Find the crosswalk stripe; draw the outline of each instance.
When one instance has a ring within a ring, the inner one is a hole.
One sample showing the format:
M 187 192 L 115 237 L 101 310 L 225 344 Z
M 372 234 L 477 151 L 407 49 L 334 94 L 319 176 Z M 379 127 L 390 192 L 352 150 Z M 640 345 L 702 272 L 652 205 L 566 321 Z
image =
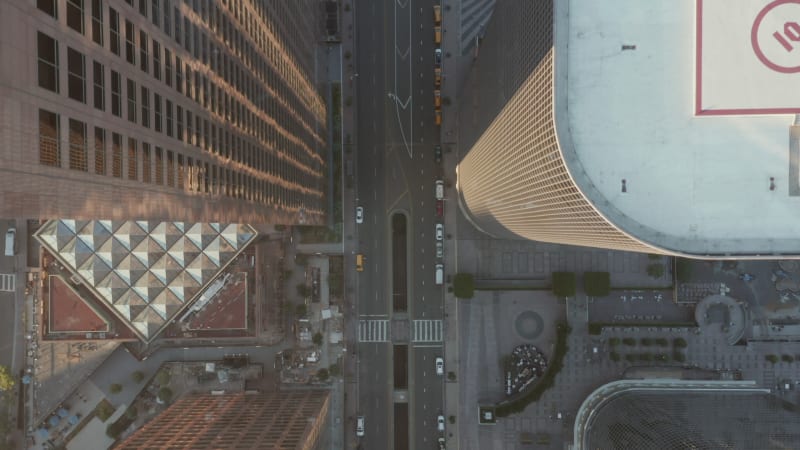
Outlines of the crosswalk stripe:
M 15 292 L 15 284 L 16 276 L 13 274 L 0 274 L 0 291 L 11 292 Z
M 413 320 L 413 331 L 412 342 L 442 342 L 442 320 Z
M 359 342 L 388 342 L 388 320 L 359 320 Z

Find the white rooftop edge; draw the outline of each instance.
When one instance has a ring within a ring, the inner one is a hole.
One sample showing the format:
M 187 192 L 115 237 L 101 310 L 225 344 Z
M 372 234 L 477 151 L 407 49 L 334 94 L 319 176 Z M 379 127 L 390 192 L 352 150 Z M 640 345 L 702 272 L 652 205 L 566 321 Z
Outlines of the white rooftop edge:
M 736 256 L 800 255 L 800 184 L 798 174 L 800 126 L 796 126 L 796 112 L 800 112 L 800 73 L 791 71 L 793 63 L 800 68 L 800 42 L 786 40 L 794 49 L 794 63 L 777 53 L 785 45 L 771 33 L 785 33 L 781 15 L 799 17 L 800 5 L 777 4 L 765 11 L 766 1 L 742 0 L 734 6 L 724 0 L 698 0 L 692 1 L 652 0 L 644 2 L 571 0 L 554 2 L 555 92 L 554 109 L 558 140 L 570 173 L 580 189 L 604 217 L 634 238 L 678 254 Z M 762 61 L 771 58 L 789 71 L 774 70 Z M 760 58 L 755 50 L 753 36 L 763 39 Z

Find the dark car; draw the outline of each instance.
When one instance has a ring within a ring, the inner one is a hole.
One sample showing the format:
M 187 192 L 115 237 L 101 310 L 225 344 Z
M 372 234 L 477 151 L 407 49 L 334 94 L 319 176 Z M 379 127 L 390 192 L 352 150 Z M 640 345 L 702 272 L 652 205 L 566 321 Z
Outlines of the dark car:
M 440 145 L 436 145 L 434 148 L 434 152 L 435 160 L 436 163 L 441 163 L 442 157 L 442 150 Z
M 437 216 L 442 216 L 443 214 L 443 200 L 437 200 L 436 203 L 436 210 Z
M 435 63 L 437 66 L 441 65 L 442 59 L 442 52 L 440 48 L 436 48 L 435 51 Z

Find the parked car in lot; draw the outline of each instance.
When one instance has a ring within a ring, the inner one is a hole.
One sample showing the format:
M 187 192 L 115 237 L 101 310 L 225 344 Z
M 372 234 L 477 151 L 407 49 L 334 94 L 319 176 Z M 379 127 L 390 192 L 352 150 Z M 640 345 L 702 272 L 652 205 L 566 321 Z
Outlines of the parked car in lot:
M 443 224 L 439 223 L 437 223 L 435 227 L 435 232 L 436 240 L 438 241 L 442 241 L 443 239 L 444 233 L 444 229 Z
M 436 257 L 439 258 L 443 258 L 443 242 L 441 241 L 436 241 Z
M 435 360 L 436 375 L 443 375 L 444 373 L 444 361 L 442 357 L 437 357 Z
M 445 431 L 445 421 L 444 416 L 440 414 L 437 419 L 437 427 L 438 431 L 443 432 Z
M 441 163 L 442 159 L 442 149 L 440 145 L 436 145 L 434 148 L 434 152 L 435 160 L 436 163 Z
M 365 420 L 363 416 L 358 416 L 357 420 L 356 429 L 356 433 L 357 437 L 363 437 L 365 434 Z
M 364 215 L 364 210 L 362 206 L 358 206 L 356 209 L 356 222 L 357 224 L 361 224 L 363 223 Z

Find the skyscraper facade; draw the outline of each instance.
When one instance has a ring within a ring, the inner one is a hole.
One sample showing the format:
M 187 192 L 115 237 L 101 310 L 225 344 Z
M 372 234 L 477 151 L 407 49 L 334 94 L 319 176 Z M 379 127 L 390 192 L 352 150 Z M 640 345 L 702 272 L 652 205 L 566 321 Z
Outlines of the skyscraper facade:
M 319 390 L 260 393 L 240 393 L 216 395 L 210 394 L 191 394 L 179 399 L 165 411 L 124 440 L 117 448 L 122 449 L 160 448 L 183 449 L 276 449 L 313 450 L 316 446 L 328 413 L 330 392 Z
M 793 113 L 798 105 L 767 86 L 781 86 L 786 74 L 772 74 L 749 45 L 734 46 L 737 58 L 722 58 L 733 34 L 739 42 L 750 42 L 752 21 L 774 11 L 760 12 L 759 2 L 751 1 L 729 24 L 712 20 L 717 13 L 724 14 L 725 4 L 716 0 L 700 0 L 679 6 L 664 0 L 630 8 L 625 2 L 603 3 L 510 0 L 498 2 L 481 44 L 460 105 L 459 147 L 467 150 L 457 167 L 459 202 L 472 223 L 484 232 L 497 237 L 706 258 L 785 258 L 800 253 L 800 228 L 798 166 L 800 128 Z M 745 96 L 741 77 L 760 81 Z M 772 43 L 766 40 L 762 47 L 777 52 Z
M 41 218 L 68 217 L 76 219 L 146 219 L 264 223 L 320 223 L 324 221 L 327 125 L 326 107 L 314 79 L 315 3 L 311 1 L 265 2 L 246 0 L 40 0 L 0 3 L 0 98 L 0 216 Z

